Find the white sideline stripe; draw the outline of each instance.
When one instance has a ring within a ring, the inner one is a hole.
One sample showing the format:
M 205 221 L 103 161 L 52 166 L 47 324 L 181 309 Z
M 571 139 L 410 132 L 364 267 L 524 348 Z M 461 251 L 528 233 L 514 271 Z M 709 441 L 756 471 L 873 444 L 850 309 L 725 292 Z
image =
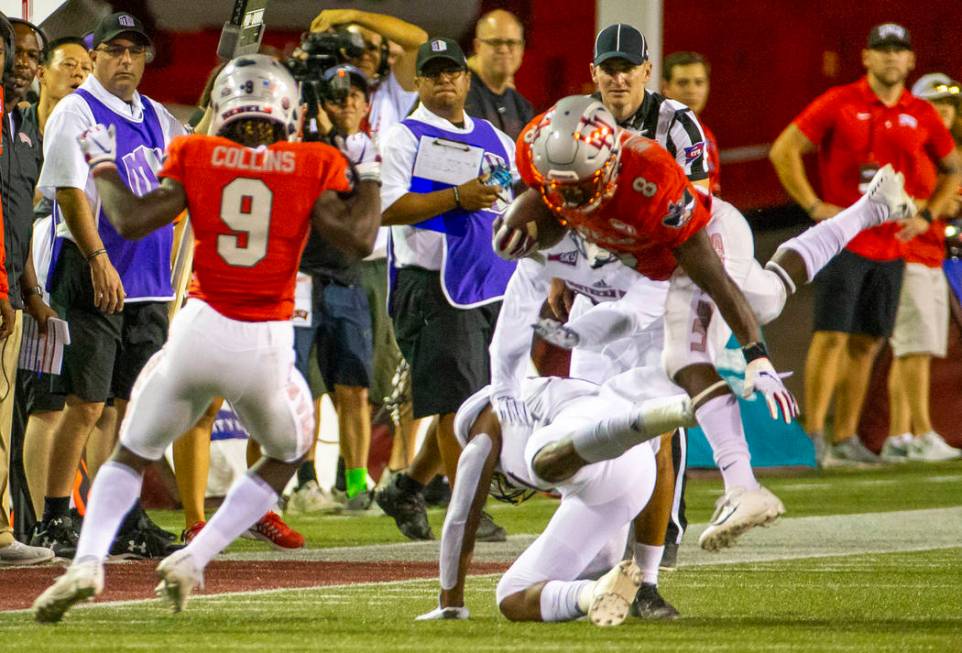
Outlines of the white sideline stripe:
M 691 526 L 679 554 L 681 567 L 697 567 L 834 557 L 858 556 L 868 554 L 931 551 L 962 546 L 962 507 L 940 509 L 786 518 L 771 528 L 757 528 L 743 536 L 736 547 L 717 553 L 708 553 L 697 547 L 697 536 L 706 524 Z M 436 578 L 418 578 L 395 581 L 348 583 L 193 595 L 197 601 L 227 597 L 259 596 L 282 592 L 330 590 L 396 585 L 437 584 Z M 395 545 L 387 544 L 307 550 L 324 556 L 311 559 L 319 561 L 330 559 L 330 554 L 340 552 L 342 562 L 344 552 L 354 552 L 354 562 L 397 559 L 371 556 L 378 551 L 397 554 L 402 550 L 417 554 L 432 552 L 437 560 L 437 542 L 423 543 L 412 542 Z M 478 547 L 474 560 L 491 562 L 492 549 L 498 552 L 497 562 L 512 559 L 534 539 L 534 535 L 514 535 L 503 545 Z M 151 599 L 134 599 L 81 605 L 77 607 L 91 608 L 139 605 Z M 265 560 L 247 553 L 221 555 L 217 560 Z M 4 611 L 0 615 L 26 613 L 31 609 Z M 501 575 L 500 573 L 471 575 L 475 578 Z M 368 554 L 364 560 L 355 559 L 359 551 Z M 288 554 L 283 559 L 293 559 Z

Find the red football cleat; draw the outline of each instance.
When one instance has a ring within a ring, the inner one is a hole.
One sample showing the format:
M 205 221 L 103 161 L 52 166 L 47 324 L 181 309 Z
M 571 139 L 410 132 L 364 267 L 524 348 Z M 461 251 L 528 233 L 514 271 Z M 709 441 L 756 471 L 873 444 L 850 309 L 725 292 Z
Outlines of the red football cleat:
M 183 531 L 182 530 L 181 539 L 185 545 L 190 543 L 207 523 L 203 520 L 199 520 Z
M 267 542 L 278 550 L 290 550 L 302 548 L 305 542 L 304 536 L 292 529 L 275 512 L 268 512 L 247 531 L 246 535 L 251 538 Z

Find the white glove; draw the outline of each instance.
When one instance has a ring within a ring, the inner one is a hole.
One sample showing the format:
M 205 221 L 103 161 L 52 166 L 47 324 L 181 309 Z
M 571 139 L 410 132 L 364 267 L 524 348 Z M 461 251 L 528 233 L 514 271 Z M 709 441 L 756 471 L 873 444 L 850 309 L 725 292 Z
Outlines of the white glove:
M 779 409 L 785 422 L 789 423 L 798 416 L 799 412 L 797 401 L 784 385 L 782 379 L 791 376 L 791 372 L 778 374 L 767 357 L 760 357 L 749 362 L 746 367 L 743 397 L 749 398 L 756 392 L 760 392 L 767 402 L 772 419 L 778 419 Z
M 492 246 L 496 254 L 501 258 L 509 261 L 524 258 L 536 252 L 538 248 L 537 239 L 526 229 L 508 227 L 505 223 L 503 216 L 499 216 L 494 221 L 492 227 Z
M 77 138 L 88 166 L 94 168 L 99 165 L 107 163 L 116 165 L 116 129 L 112 123 L 109 127 L 98 124 L 86 130 Z
M 450 620 L 464 620 L 469 619 L 469 610 L 465 607 L 439 607 L 416 617 L 414 621 Z
M 524 402 L 517 399 L 510 395 L 503 395 L 494 398 L 492 402 L 500 423 L 504 429 L 510 426 L 521 427 L 526 427 L 532 425 L 532 420 Z
M 537 323 L 532 325 L 534 332 L 545 341 L 553 345 L 569 350 L 578 346 L 581 339 L 580 335 L 575 331 L 559 321 L 549 318 L 540 318 Z
M 380 183 L 380 174 L 381 162 L 378 153 L 369 136 L 362 131 L 345 138 L 338 136 L 335 140 L 342 152 L 353 165 L 359 181 L 366 180 Z

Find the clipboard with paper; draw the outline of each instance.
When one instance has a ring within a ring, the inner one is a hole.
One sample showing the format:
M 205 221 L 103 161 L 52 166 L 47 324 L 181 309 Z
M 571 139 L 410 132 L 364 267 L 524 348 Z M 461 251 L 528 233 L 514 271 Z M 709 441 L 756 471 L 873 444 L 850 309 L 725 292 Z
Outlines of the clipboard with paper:
M 442 138 L 430 136 L 421 136 L 413 170 L 413 176 L 451 186 L 462 184 L 480 176 L 484 157 L 484 148 Z M 419 228 L 457 235 L 465 228 L 456 221 L 447 219 L 443 215 L 417 223 Z
M 20 369 L 41 373 L 59 375 L 61 371 L 64 351 L 64 347 L 70 344 L 69 328 L 67 322 L 61 319 L 52 317 L 47 320 L 47 334 L 41 334 L 37 324 L 31 316 L 24 314 L 21 347 L 18 365 Z

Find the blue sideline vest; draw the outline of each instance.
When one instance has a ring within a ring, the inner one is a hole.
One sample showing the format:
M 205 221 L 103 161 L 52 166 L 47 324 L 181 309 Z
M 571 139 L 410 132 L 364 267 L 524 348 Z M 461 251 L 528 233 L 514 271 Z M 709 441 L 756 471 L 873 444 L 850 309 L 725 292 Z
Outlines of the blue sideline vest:
M 97 218 L 98 232 L 111 262 L 121 278 L 128 301 L 147 298 L 165 300 L 173 297 L 170 262 L 174 227 L 168 225 L 139 240 L 128 240 L 120 236 L 100 208 Z M 92 111 L 96 123 L 116 126 L 118 172 L 125 183 L 136 195 L 143 196 L 160 185 L 156 173 L 160 167 L 165 147 L 162 128 L 154 107 L 146 97 L 142 97 L 143 121 L 128 120 L 114 112 L 83 88 L 74 92 L 84 99 Z M 59 236 L 55 242 L 48 281 L 48 290 L 63 243 Z M 53 229 L 62 218 L 59 208 L 54 204 Z
M 444 252 L 440 275 L 443 292 L 454 307 L 467 309 L 501 300 L 516 263 L 502 260 L 495 254 L 491 244 L 493 220 L 499 215 L 499 211 L 488 209 L 471 212 L 455 209 L 410 226 L 438 232 L 444 235 Z M 406 119 L 401 122 L 413 133 L 419 144 L 432 143 L 437 138 L 483 148 L 485 153 L 477 175 L 486 171 L 485 167 L 495 165 L 510 166 L 508 154 L 492 125 L 484 120 L 475 118 L 472 133 L 450 132 L 414 119 Z M 453 185 L 412 175 L 410 192 L 428 193 L 449 188 Z M 394 288 L 397 272 L 389 239 L 388 253 L 390 287 Z

